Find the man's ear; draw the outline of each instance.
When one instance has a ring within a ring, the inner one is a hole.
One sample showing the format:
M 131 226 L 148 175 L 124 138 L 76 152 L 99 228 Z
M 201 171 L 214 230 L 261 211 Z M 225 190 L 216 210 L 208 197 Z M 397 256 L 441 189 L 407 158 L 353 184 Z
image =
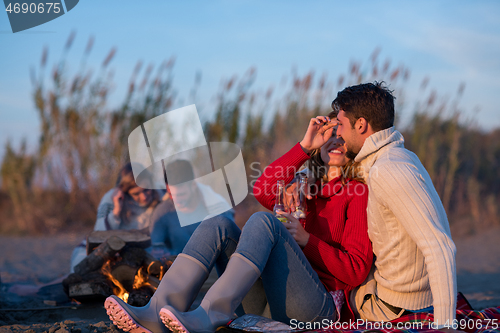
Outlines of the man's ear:
M 356 121 L 355 127 L 356 131 L 360 134 L 364 134 L 368 132 L 369 130 L 370 125 L 368 123 L 365 118 L 361 117 Z

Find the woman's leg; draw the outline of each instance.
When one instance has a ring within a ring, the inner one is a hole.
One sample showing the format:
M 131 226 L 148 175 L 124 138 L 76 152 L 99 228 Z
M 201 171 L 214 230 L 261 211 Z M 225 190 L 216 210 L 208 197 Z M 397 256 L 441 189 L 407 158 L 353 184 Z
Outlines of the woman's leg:
M 228 219 L 222 216 L 216 216 L 201 223 L 196 229 L 183 250 L 179 255 L 165 275 L 165 286 L 159 287 L 155 295 L 166 301 L 164 302 L 182 311 L 186 311 L 191 305 L 211 270 L 215 266 L 219 274 L 222 274 L 231 256 L 236 248 L 241 231 L 235 223 Z M 198 267 L 200 267 L 204 270 L 203 278 L 199 278 Z M 192 266 L 191 261 L 197 264 L 191 271 L 186 268 Z M 191 280 L 194 275 L 196 282 Z M 180 266 L 178 262 L 184 263 Z
M 296 319 L 300 321 L 317 321 L 325 318 L 336 319 L 334 303 L 300 249 L 287 230 L 273 215 L 266 213 L 255 213 L 249 220 L 243 229 L 238 246 L 225 271 L 207 293 L 200 306 L 192 312 L 184 313 L 168 306 L 164 307 L 160 312 L 163 322 L 174 332 L 213 332 L 219 326 L 227 323 L 232 316 L 235 309 L 260 275 L 262 275 L 273 318 L 288 322 L 292 319 Z
M 261 277 L 273 319 L 287 323 L 292 319 L 305 322 L 312 321 L 319 321 L 324 318 L 334 319 L 336 312 L 335 306 L 332 298 L 321 282 L 318 276 L 296 242 L 282 223 L 269 213 L 257 213 L 252 216 L 243 229 L 239 244 L 236 251 L 256 264 L 262 272 Z M 271 240 L 272 246 L 266 247 L 262 246 L 256 247 L 256 240 L 263 237 Z
M 157 290 L 146 307 L 131 307 L 113 295 L 106 300 L 105 306 L 110 317 L 116 325 L 131 332 L 166 332 L 165 326 L 161 324 L 158 314 L 161 308 L 168 304 L 181 311 L 186 311 L 192 303 L 212 268 L 216 266 L 218 270 L 223 271 L 229 258 L 236 248 L 240 232 L 238 226 L 225 217 L 217 216 L 201 223 L 195 231 L 181 254 L 176 259 L 163 278 Z

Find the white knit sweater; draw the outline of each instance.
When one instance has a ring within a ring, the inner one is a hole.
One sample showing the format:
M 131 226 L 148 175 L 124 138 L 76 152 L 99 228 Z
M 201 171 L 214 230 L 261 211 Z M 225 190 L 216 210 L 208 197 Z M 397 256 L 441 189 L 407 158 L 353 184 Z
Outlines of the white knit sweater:
M 456 274 L 455 257 L 456 249 L 451 237 L 449 225 L 445 211 L 439 197 L 427 172 L 416 155 L 404 148 L 404 137 L 392 127 L 376 133 L 367 138 L 355 161 L 360 163 L 365 173 L 364 177 L 369 187 L 368 212 L 368 233 L 373 245 L 373 251 L 376 256 L 374 277 L 377 283 L 377 295 L 386 302 L 394 306 L 412 310 L 420 309 L 434 305 L 434 322 L 441 327 L 455 319 L 456 297 Z

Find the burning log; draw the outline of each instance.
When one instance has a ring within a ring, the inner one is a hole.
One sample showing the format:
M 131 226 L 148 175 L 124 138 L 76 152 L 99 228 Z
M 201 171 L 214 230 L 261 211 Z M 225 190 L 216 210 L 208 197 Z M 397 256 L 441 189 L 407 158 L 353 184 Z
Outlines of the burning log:
M 121 258 L 120 264 L 125 264 L 129 266 L 138 268 L 142 266 L 146 270 L 148 275 L 154 276 L 160 278 L 163 272 L 164 273 L 168 267 L 165 267 L 163 263 L 141 248 L 125 248 L 120 252 Z
M 132 291 L 134 283 L 135 277 L 137 275 L 138 269 L 125 264 L 119 264 L 111 269 L 111 274 L 115 281 L 113 281 L 116 285 L 116 281 L 120 283 L 123 288 L 128 291 Z
M 80 301 L 89 301 L 93 299 L 99 299 L 114 294 L 130 304 L 137 306 L 143 306 L 147 303 L 156 290 L 164 274 L 173 261 L 164 259 L 158 260 L 144 250 L 151 244 L 149 236 L 136 231 L 110 230 L 112 231 L 95 231 L 87 239 L 88 251 L 91 251 L 85 259 L 75 267 L 75 272 L 62 282 L 68 296 Z
M 141 287 L 141 288 L 131 291 L 128 297 L 127 303 L 133 306 L 137 306 L 138 307 L 143 306 L 147 304 L 154 293 L 154 291 L 149 288 L 145 287 Z
M 71 285 L 83 282 L 83 280 L 81 276 L 75 273 L 71 273 L 68 277 L 65 278 L 62 282 L 63 287 L 66 293 L 69 297 L 69 288 Z
M 122 239 L 116 236 L 112 236 L 101 244 L 78 264 L 74 269 L 76 274 L 82 276 L 86 274 L 101 268 L 104 263 L 112 258 L 116 253 L 124 248 L 126 244 Z
M 129 292 L 133 290 L 134 286 L 134 282 L 139 271 L 139 269 L 143 264 L 144 259 L 146 255 L 145 249 L 132 247 L 123 249 L 120 253 L 121 258 L 114 263 L 111 264 L 111 271 L 110 273 L 114 280 L 115 280 L 121 284 L 125 290 Z
M 155 278 L 154 276 L 149 275 L 148 280 L 149 285 L 154 289 L 153 292 L 157 289 L 160 283 L 160 279 Z
M 137 268 L 141 267 L 143 264 L 144 259 L 147 253 L 144 249 L 135 247 L 128 247 L 124 249 L 123 249 L 120 253 L 121 258 L 120 263 L 129 265 L 129 266 Z
M 87 238 L 87 254 L 89 254 L 97 247 L 111 237 L 114 236 L 118 237 L 124 241 L 127 245 L 127 247 L 131 247 L 146 248 L 151 246 L 151 239 L 149 235 L 142 231 L 134 230 L 109 230 L 107 231 L 93 231 Z
M 113 289 L 114 294 L 123 299 L 130 304 L 135 304 L 139 306 L 145 305 L 158 286 L 160 279 L 147 273 L 148 270 L 144 263 L 152 263 L 146 251 L 140 248 L 124 248 L 120 253 L 120 257 L 109 261 L 105 264 L 102 271 L 104 275 L 108 277 L 115 287 Z M 160 262 L 160 274 L 165 269 Z M 131 300 L 131 295 L 134 295 Z M 145 292 L 146 289 L 150 291 Z
M 112 288 L 105 282 L 100 282 L 92 281 L 90 282 L 84 282 L 73 284 L 69 287 L 69 297 L 74 299 L 80 302 L 83 302 L 91 300 L 104 299 L 109 296 L 113 294 Z
M 150 275 L 156 276 L 160 276 L 166 269 L 161 262 L 154 257 L 148 253 L 146 251 L 145 256 L 143 262 L 143 266 L 147 268 L 147 273 Z
M 85 275 L 85 280 L 77 274 L 71 274 L 68 278 L 63 281 L 63 286 L 67 286 L 67 292 L 68 296 L 82 302 L 93 300 L 102 299 L 113 294 L 113 290 L 110 282 L 99 272 L 95 271 Z

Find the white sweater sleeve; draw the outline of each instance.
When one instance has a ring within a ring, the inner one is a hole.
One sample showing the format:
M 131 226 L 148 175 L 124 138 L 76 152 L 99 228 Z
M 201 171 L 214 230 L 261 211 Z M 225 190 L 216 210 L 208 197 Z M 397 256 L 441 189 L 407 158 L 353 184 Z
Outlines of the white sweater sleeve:
M 456 315 L 456 271 L 455 258 L 456 248 L 451 238 L 449 226 L 445 211 L 438 195 L 427 172 L 419 161 L 411 161 L 411 163 L 391 161 L 380 165 L 375 170 L 371 170 L 374 174 L 370 178 L 370 186 L 377 200 L 390 211 L 391 211 L 424 256 L 431 291 L 433 299 L 434 313 L 434 321 L 441 329 L 446 323 L 451 324 Z

